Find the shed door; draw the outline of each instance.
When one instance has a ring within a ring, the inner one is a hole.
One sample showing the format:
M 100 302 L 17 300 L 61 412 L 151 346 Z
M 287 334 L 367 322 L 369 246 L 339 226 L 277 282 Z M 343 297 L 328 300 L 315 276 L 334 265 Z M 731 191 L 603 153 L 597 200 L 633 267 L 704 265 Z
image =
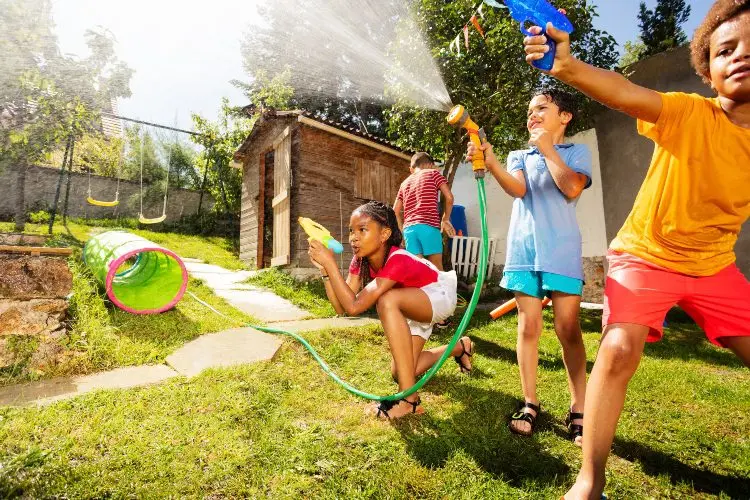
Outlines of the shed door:
M 272 201 L 273 213 L 273 250 L 271 267 L 290 264 L 290 256 L 291 240 L 290 235 L 291 213 L 290 207 L 291 203 L 291 137 L 290 130 L 288 126 L 273 143 L 274 153 L 274 196 Z

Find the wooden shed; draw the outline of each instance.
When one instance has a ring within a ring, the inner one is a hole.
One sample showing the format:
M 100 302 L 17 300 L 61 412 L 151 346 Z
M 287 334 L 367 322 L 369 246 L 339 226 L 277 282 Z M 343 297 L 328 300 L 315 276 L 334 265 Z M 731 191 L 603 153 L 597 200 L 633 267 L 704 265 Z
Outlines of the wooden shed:
M 276 266 L 288 266 L 297 274 L 306 274 L 312 266 L 307 255 L 307 236 L 297 222 L 298 216 L 309 217 L 327 228 L 333 236 L 344 244 L 345 250 L 340 259 L 341 268 L 346 268 L 351 260 L 351 252 L 348 243 L 348 217 L 356 207 L 370 200 L 378 200 L 393 205 L 400 183 L 408 176 L 411 154 L 382 139 L 350 127 L 320 119 L 301 111 L 265 111 L 234 156 L 234 166 L 243 168 L 240 234 L 240 259 L 261 268 Z

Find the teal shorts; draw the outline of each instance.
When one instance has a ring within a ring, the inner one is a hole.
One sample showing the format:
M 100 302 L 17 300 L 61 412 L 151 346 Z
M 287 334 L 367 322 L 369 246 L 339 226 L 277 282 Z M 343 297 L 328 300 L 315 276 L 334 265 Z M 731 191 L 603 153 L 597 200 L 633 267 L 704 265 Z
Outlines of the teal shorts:
M 437 254 L 442 254 L 443 248 L 442 235 L 440 229 L 434 227 L 426 224 L 416 224 L 405 227 L 403 232 L 407 251 L 415 255 L 420 255 L 427 256 Z
M 501 281 L 500 286 L 506 289 L 542 299 L 546 296 L 551 296 L 551 292 L 559 292 L 572 295 L 582 295 L 584 281 L 558 274 L 532 271 L 509 271 L 503 273 L 503 277 Z

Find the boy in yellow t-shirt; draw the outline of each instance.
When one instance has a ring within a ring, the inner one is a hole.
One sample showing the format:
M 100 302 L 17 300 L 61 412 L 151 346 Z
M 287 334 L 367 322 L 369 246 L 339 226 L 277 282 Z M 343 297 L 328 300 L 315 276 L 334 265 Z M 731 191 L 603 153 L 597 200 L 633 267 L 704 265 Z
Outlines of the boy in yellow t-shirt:
M 720 0 L 714 3 L 691 42 L 693 65 L 700 76 L 715 90 L 719 97 L 711 99 L 680 93 L 662 94 L 630 82 L 621 75 L 588 65 L 571 57 L 568 35 L 547 24 L 547 34 L 558 43 L 556 57 L 550 74 L 608 106 L 638 119 L 638 131 L 656 143 L 652 162 L 629 217 L 610 246 L 608 275 L 605 291 L 604 331 L 597 358 L 587 388 L 584 413 L 583 463 L 575 484 L 564 497 L 568 499 L 600 498 L 605 484 L 605 467 L 624 402 L 627 385 L 638 366 L 645 342 L 658 340 L 662 334 L 662 323 L 667 311 L 677 303 L 695 319 L 712 343 L 731 349 L 750 368 L 750 284 L 735 266 L 734 246 L 741 227 L 750 215 L 750 0 Z M 534 27 L 534 35 L 524 39 L 528 63 L 541 58 L 548 49 L 540 28 Z

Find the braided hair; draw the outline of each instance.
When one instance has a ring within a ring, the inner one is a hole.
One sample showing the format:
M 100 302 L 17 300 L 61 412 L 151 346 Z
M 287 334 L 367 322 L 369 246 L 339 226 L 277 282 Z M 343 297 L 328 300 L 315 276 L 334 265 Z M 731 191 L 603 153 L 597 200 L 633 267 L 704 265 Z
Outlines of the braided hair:
M 398 225 L 397 219 L 394 211 L 390 206 L 378 201 L 371 201 L 359 207 L 354 211 L 367 216 L 382 226 L 391 229 L 391 234 L 389 238 L 386 242 L 386 259 L 388 252 L 392 246 L 400 247 L 403 237 Z M 371 281 L 369 260 L 366 256 L 358 259 L 360 267 L 360 277 L 363 288 Z

